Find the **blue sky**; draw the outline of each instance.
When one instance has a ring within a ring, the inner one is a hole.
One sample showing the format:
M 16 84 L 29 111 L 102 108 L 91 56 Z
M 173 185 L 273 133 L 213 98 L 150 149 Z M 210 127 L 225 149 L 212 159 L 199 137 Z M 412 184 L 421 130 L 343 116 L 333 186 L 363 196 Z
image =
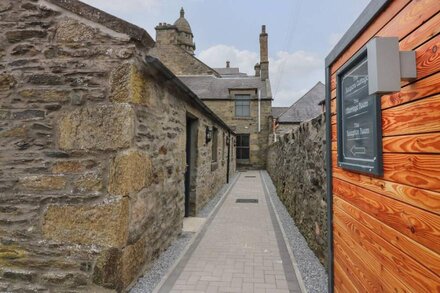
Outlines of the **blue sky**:
M 368 0 L 235 0 L 127 0 L 119 1 L 97 0 L 83 0 L 83 1 L 144 28 L 155 38 L 155 26 L 160 22 L 174 23 L 179 16 L 180 7 L 184 7 L 187 19 L 191 24 L 197 48 L 196 55 L 210 66 L 215 67 L 224 66 L 226 60 L 230 60 L 233 67 L 239 67 L 244 72 L 253 73 L 253 65 L 259 60 L 259 43 L 258 39 L 262 24 L 266 24 L 269 37 L 270 75 L 274 97 L 274 106 L 289 106 L 319 81 L 324 82 L 324 59 L 343 34 L 352 24 L 369 2 Z

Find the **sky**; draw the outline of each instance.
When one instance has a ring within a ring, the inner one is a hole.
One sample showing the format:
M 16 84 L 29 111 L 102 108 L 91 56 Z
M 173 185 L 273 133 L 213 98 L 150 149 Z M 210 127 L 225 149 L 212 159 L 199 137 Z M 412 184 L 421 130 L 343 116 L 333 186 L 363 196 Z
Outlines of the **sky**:
M 369 0 L 200 0 L 82 0 L 82 1 L 139 26 L 143 28 L 155 39 L 155 26 L 160 22 L 173 23 L 179 16 L 180 7 L 185 7 L 185 16 L 191 25 L 196 45 L 196 56 L 211 67 L 224 67 L 226 60 L 231 61 L 231 67 L 239 67 L 242 72 L 254 75 L 254 66 L 259 60 L 259 36 L 261 25 L 266 24 L 269 37 L 269 49 L 270 77 L 274 99 L 273 106 L 289 106 L 303 95 L 319 81 L 324 82 L 324 59 L 368 4 Z

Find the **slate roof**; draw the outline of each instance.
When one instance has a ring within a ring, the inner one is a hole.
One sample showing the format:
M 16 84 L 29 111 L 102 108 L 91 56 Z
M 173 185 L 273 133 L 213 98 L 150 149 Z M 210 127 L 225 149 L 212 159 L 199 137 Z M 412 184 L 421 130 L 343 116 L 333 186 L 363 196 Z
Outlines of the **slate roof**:
M 279 123 L 298 123 L 314 118 L 320 114 L 321 114 L 321 107 L 319 104 L 325 97 L 325 87 L 322 82 L 318 82 L 313 88 L 297 101 L 285 112 L 279 117 Z
M 244 77 L 248 75 L 245 73 L 241 73 L 239 70 L 239 68 L 235 68 L 231 67 L 232 68 L 212 68 L 221 75 L 224 76 L 237 76 Z
M 282 114 L 290 108 L 288 107 L 272 107 L 272 116 L 275 118 L 277 118 Z
M 224 77 L 219 78 L 214 76 L 178 76 L 195 94 L 202 99 L 210 100 L 217 99 L 230 99 L 229 89 L 257 89 L 261 90 L 261 98 L 272 98 L 265 80 L 263 82 L 260 77 L 236 77 L 232 78 Z

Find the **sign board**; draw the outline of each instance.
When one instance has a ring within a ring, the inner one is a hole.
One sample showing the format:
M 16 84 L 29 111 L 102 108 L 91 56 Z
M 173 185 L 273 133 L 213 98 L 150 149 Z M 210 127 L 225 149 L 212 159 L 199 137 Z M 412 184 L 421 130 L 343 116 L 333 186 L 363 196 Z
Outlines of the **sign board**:
M 338 149 L 338 164 L 341 168 L 377 175 L 382 175 L 382 144 L 380 95 L 369 95 L 368 54 L 365 48 L 337 72 L 337 78 Z

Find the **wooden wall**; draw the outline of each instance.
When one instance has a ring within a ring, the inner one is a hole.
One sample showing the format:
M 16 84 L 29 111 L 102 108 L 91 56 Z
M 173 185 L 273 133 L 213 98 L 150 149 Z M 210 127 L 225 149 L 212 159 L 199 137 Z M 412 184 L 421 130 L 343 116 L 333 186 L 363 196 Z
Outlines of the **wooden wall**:
M 376 17 L 368 27 L 331 65 L 332 155 L 334 262 L 334 287 L 337 292 L 440 292 L 440 0 L 397 0 L 390 2 L 383 12 Z M 398 36 L 400 40 L 400 50 L 416 50 L 418 79 L 411 82 L 402 82 L 401 92 L 381 97 L 382 113 L 384 176 L 375 178 L 337 168 L 336 117 L 336 95 L 335 72 L 374 36 Z

